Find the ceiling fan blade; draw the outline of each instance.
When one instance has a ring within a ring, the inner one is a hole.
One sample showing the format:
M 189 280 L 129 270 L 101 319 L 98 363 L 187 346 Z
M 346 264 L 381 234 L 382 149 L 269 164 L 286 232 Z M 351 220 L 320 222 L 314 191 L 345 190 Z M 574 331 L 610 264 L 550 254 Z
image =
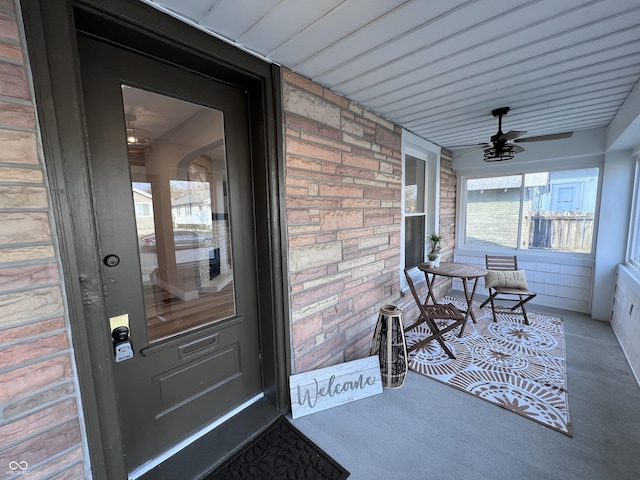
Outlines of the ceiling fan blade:
M 512 145 L 513 148 L 515 153 L 520 153 L 525 151 L 526 150 L 522 147 L 518 145 Z
M 572 136 L 573 132 L 564 132 L 560 133 L 544 135 L 528 137 L 515 139 L 516 143 L 524 142 L 528 142 L 545 141 L 554 140 L 568 138 Z
M 472 148 L 458 155 L 453 156 L 456 158 L 460 158 L 470 154 L 476 152 L 484 146 L 483 144 L 476 146 L 476 148 Z
M 528 132 L 524 131 L 510 131 L 508 132 L 503 134 L 496 140 L 501 141 L 510 141 L 518 138 L 526 134 Z
M 482 147 L 488 145 L 488 143 L 479 143 L 475 144 L 466 144 L 462 145 L 446 146 L 445 148 L 450 149 L 448 150 L 454 149 L 471 148 L 475 147 L 476 148 Z

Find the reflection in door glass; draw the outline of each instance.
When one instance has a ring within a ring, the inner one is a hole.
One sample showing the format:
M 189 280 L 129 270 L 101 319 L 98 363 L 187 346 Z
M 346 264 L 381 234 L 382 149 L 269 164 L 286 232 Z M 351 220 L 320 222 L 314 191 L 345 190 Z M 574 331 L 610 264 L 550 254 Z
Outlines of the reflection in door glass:
M 149 341 L 157 341 L 235 315 L 235 302 L 228 211 L 226 161 L 222 112 L 162 95 L 123 85 L 122 89 L 128 150 L 132 184 Z

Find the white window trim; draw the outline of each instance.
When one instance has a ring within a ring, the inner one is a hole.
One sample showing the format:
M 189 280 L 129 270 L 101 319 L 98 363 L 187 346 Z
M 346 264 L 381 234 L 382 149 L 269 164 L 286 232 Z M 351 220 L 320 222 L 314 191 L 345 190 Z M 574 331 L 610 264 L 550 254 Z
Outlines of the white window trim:
M 402 167 L 402 175 L 401 210 L 402 214 L 400 243 L 401 247 L 400 264 L 400 281 L 401 289 L 405 291 L 408 287 L 404 274 L 405 256 L 404 246 L 405 242 L 405 212 L 404 208 L 405 188 L 405 156 L 408 155 L 425 161 L 425 184 L 427 192 L 425 196 L 425 236 L 434 233 L 439 233 L 440 178 L 441 147 L 434 144 L 408 131 L 403 130 L 401 145 Z M 425 280 L 424 275 L 416 267 L 409 272 L 415 284 Z
M 635 252 L 640 252 L 640 207 L 638 203 L 640 199 L 640 152 L 634 155 L 635 161 L 635 175 L 633 189 L 633 197 L 631 207 L 631 221 L 628 236 L 626 258 L 626 263 L 632 266 L 636 271 L 640 271 L 640 258 L 636 259 L 633 256 Z

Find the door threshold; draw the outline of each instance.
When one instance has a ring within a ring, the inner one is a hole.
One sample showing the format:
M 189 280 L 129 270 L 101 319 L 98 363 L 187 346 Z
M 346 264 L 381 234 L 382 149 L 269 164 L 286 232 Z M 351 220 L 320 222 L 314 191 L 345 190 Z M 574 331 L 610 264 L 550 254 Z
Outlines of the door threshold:
M 137 480 L 147 473 L 172 457 L 206 435 L 225 422 L 243 411 L 260 400 L 265 396 L 261 393 L 248 400 L 210 424 L 186 438 L 184 440 L 138 467 L 128 474 L 128 480 Z

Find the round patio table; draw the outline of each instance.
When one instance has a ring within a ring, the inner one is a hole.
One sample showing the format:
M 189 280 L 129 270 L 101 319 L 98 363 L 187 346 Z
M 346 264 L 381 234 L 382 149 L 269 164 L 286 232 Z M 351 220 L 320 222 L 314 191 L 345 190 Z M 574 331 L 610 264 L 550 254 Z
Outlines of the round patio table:
M 427 297 L 425 301 L 425 305 L 429 304 L 429 299 L 433 304 L 437 304 L 433 288 L 437 275 L 452 278 L 459 278 L 462 280 L 465 298 L 467 305 L 467 310 L 462 312 L 465 313 L 465 322 L 470 317 L 475 324 L 476 322 L 475 316 L 473 312 L 472 303 L 476 290 L 478 278 L 486 275 L 487 270 L 476 265 L 453 262 L 441 262 L 439 266 L 430 267 L 427 263 L 421 263 L 417 265 L 420 270 L 424 272 L 426 278 L 427 288 Z M 473 280 L 473 284 L 471 290 L 468 289 L 468 280 Z

